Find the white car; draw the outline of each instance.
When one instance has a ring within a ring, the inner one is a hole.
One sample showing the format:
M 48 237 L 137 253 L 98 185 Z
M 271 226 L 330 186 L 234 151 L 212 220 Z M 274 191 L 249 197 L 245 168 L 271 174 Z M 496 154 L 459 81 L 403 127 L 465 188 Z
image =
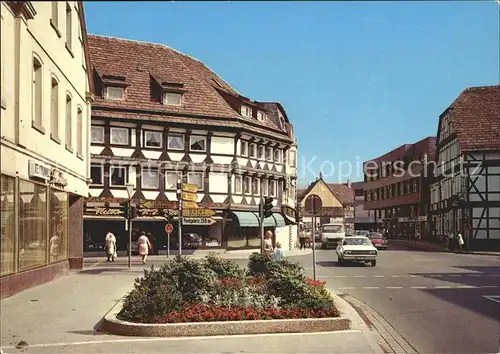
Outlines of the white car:
M 351 237 L 345 237 L 342 243 L 338 244 L 336 251 L 339 265 L 342 265 L 347 262 L 364 262 L 362 263 L 370 262 L 372 266 L 376 266 L 377 259 L 378 255 L 378 251 L 373 245 L 370 239 L 364 236 L 353 236 Z

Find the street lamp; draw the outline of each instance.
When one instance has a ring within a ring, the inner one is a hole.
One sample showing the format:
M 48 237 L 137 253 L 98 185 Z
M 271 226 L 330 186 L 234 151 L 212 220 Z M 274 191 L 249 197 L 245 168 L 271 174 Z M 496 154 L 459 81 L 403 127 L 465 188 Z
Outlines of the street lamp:
M 132 254 L 131 250 L 132 236 L 131 213 L 131 200 L 134 193 L 134 185 L 131 183 L 127 183 L 126 186 L 127 193 L 129 198 L 128 201 L 128 207 L 127 224 L 129 233 L 128 252 L 128 268 L 131 268 L 131 258 Z

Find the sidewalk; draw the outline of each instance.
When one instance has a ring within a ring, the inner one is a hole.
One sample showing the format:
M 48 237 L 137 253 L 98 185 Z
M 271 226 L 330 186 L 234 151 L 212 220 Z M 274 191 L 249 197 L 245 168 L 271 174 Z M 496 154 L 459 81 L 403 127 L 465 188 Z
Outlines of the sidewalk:
M 367 337 L 364 330 L 359 327 L 359 320 L 354 320 L 355 326 L 349 331 L 303 334 L 280 334 L 187 338 L 144 338 L 115 336 L 95 331 L 101 319 L 132 287 L 135 278 L 143 275 L 143 268 L 134 257 L 133 267 L 129 270 L 125 265 L 109 263 L 95 263 L 83 270 L 58 278 L 52 282 L 30 289 L 1 301 L 1 346 L 4 353 L 14 353 L 20 351 L 14 348 L 22 341 L 28 344 L 21 349 L 25 353 L 86 353 L 95 352 L 118 353 L 154 353 L 163 352 L 167 346 L 170 351 L 178 353 L 222 353 L 226 352 L 253 353 L 301 353 L 305 352 L 326 353 L 379 353 Z
M 389 239 L 389 245 L 393 244 L 415 249 L 426 251 L 443 252 L 450 252 L 448 251 L 444 251 L 444 243 L 435 243 L 427 241 L 421 240 L 417 241 L 413 240 L 397 240 Z M 465 251 L 461 253 L 468 254 L 483 255 L 500 256 L 500 252 L 478 251 Z

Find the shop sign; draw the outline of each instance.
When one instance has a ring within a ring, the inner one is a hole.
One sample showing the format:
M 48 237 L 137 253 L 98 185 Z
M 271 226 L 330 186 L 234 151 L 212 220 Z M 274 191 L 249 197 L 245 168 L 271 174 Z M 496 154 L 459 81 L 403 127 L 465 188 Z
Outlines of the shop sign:
M 114 208 L 98 207 L 93 210 L 94 215 L 101 216 L 120 216 L 123 214 L 123 210 L 122 209 Z M 91 210 L 86 210 L 91 212 L 93 211 Z
M 63 177 L 63 172 L 58 170 L 54 168 L 51 172 L 50 177 L 49 183 L 55 186 L 60 187 L 66 187 L 68 184 L 67 180 Z
M 210 218 L 189 218 L 183 217 L 182 219 L 182 223 L 185 225 L 211 225 L 215 223 L 216 222 L 214 219 Z
M 400 217 L 402 218 L 398 218 L 398 222 L 408 222 L 409 220 L 409 218 L 405 217 Z
M 182 212 L 182 216 L 185 217 L 191 217 L 189 218 L 198 217 L 210 217 L 214 215 L 215 215 L 215 211 L 210 209 L 206 209 L 199 208 L 195 209 L 183 209 Z
M 51 178 L 51 168 L 45 165 L 35 161 L 29 159 L 28 164 L 28 174 L 30 178 L 37 178 L 45 180 L 50 180 Z

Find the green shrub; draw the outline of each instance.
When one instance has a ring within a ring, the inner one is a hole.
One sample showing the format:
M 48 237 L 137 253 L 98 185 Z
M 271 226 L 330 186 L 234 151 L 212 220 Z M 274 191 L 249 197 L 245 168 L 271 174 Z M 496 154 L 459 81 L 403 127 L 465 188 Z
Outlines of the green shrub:
M 274 258 L 270 255 L 257 253 L 252 253 L 249 258 L 248 269 L 248 274 L 253 276 L 262 275 L 267 275 L 267 270 L 270 263 L 274 262 Z
M 237 263 L 232 260 L 228 259 L 224 259 L 214 254 L 209 254 L 203 259 L 203 263 L 205 267 L 211 270 L 216 274 L 217 278 L 241 278 L 245 275 L 245 270 L 241 268 Z

